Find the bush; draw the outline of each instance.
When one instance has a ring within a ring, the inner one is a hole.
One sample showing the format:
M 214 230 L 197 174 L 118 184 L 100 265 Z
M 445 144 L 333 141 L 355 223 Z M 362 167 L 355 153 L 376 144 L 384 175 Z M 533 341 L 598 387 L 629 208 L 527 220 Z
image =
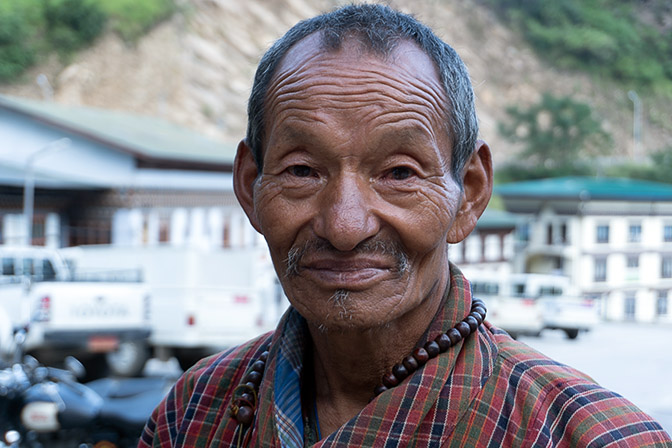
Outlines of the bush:
M 45 6 L 45 16 L 48 35 L 54 48 L 61 53 L 69 53 L 89 44 L 103 31 L 106 20 L 106 16 L 97 3 L 91 0 L 47 0 Z
M 135 41 L 148 30 L 157 23 L 173 14 L 175 10 L 175 5 L 173 0 L 99 0 L 101 7 L 110 18 L 112 28 L 122 36 L 126 41 Z
M 672 34 L 663 27 L 653 27 L 640 21 L 635 7 L 646 7 L 652 12 L 665 7 L 666 0 L 650 0 L 644 5 L 635 6 L 621 0 L 555 0 L 551 2 L 520 0 L 484 0 L 490 5 L 507 21 L 520 30 L 525 37 L 539 53 L 553 63 L 565 67 L 584 70 L 636 86 L 671 88 L 672 79 Z
M 42 15 L 42 9 L 40 0 L 1 0 L 0 5 L 0 81 L 7 81 L 13 79 L 35 62 L 39 51 L 39 43 L 40 37 L 38 32 Z

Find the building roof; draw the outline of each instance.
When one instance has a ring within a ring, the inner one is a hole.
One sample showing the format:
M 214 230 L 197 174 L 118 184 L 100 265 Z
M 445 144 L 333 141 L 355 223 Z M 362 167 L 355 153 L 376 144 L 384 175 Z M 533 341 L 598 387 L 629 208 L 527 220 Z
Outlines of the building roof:
M 219 167 L 232 167 L 236 146 L 213 141 L 197 133 L 160 119 L 115 111 L 76 106 L 68 106 L 52 102 L 44 102 L 0 95 L 0 108 L 28 117 L 51 126 L 63 129 L 107 145 L 115 149 L 132 154 L 140 160 L 150 164 L 163 162 L 169 163 L 204 165 L 213 165 Z
M 523 199 L 560 199 L 582 201 L 595 200 L 618 201 L 672 201 L 672 184 L 659 183 L 632 179 L 614 178 L 563 177 L 503 184 L 495 187 L 495 193 L 506 199 L 518 198 Z
M 487 208 L 477 222 L 477 229 L 514 229 L 521 220 L 520 216 L 506 211 Z

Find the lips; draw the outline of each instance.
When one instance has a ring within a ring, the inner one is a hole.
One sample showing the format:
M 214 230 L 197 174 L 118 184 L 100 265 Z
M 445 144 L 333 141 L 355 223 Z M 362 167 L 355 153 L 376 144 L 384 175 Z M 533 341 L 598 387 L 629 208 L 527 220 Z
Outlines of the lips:
M 335 258 L 323 258 L 312 260 L 308 260 L 300 265 L 299 275 L 311 280 L 323 287 L 337 289 L 360 290 L 369 288 L 382 281 L 393 276 L 395 264 L 388 261 L 371 258 L 343 259 Z

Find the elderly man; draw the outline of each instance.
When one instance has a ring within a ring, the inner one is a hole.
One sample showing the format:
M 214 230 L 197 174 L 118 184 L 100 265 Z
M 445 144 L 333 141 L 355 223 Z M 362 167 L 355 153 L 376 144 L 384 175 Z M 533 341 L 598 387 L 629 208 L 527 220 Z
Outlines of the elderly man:
M 490 147 L 478 140 L 472 90 L 466 69 L 454 50 L 414 19 L 381 5 L 349 6 L 296 25 L 266 53 L 259 66 L 249 104 L 249 132 L 238 148 L 234 171 L 234 190 L 252 225 L 266 238 L 278 276 L 291 305 L 274 332 L 199 362 L 179 380 L 147 424 L 139 446 L 388 446 L 672 446 L 669 437 L 656 422 L 619 396 L 598 386 L 582 373 L 548 359 L 485 322 L 485 305 L 471 296 L 469 283 L 449 261 L 448 247 L 469 235 L 489 200 L 493 184 Z

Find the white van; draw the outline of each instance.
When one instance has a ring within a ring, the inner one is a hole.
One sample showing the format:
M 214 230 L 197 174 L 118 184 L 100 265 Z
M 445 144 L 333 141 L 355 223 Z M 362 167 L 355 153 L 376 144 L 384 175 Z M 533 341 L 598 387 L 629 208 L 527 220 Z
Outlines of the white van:
M 581 332 L 587 332 L 599 323 L 599 304 L 593 299 L 579 297 L 571 292 L 571 286 L 568 278 L 564 276 L 540 274 L 525 274 L 511 274 L 511 282 L 514 295 L 534 299 L 540 306 L 543 314 L 544 328 L 564 331 L 569 339 L 576 339 Z
M 464 268 L 462 271 L 471 284 L 473 296 L 484 301 L 487 309 L 487 315 L 486 320 L 496 326 L 506 331 L 515 338 L 521 335 L 538 335 L 544 327 L 542 310 L 538 302 L 532 298 L 514 294 L 514 289 L 511 282 L 511 277 L 498 272 Z

